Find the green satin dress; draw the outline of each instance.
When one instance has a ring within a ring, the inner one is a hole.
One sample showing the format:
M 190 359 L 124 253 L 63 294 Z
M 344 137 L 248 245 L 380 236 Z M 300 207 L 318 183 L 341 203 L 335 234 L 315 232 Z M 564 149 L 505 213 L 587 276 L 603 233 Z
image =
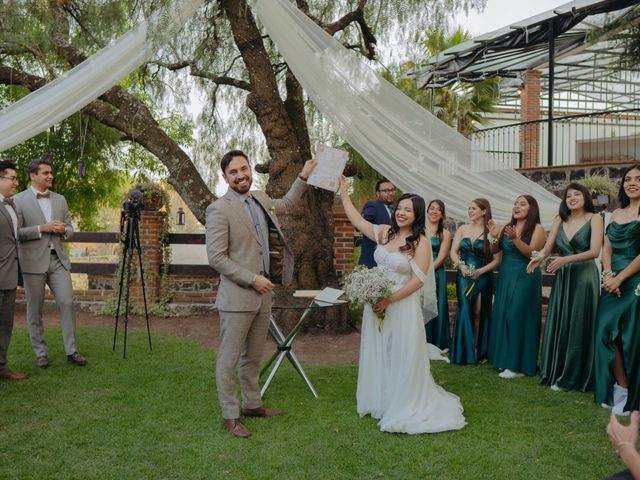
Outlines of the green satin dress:
M 595 399 L 597 403 L 613 404 L 613 395 L 612 391 L 615 380 L 613 373 L 613 366 L 615 358 L 614 342 L 620 337 L 621 351 L 628 380 L 628 399 L 624 410 L 631 411 L 640 409 L 640 298 L 634 293 L 640 281 L 640 271 L 623 282 L 620 287 L 621 297 L 602 291 L 597 318 L 595 352 Z M 612 272 L 623 271 L 640 253 L 640 219 L 625 224 L 611 223 L 606 230 L 612 249 Z
M 523 255 L 506 235 L 502 235 L 500 240 L 503 254 L 495 293 L 489 341 L 489 359 L 496 368 L 506 369 L 531 376 L 536 374 L 541 321 L 541 305 L 542 297 L 540 268 L 528 275 L 526 268 L 530 259 Z
M 451 341 L 449 314 L 447 292 L 446 273 L 443 263 L 435 272 L 437 301 L 438 305 L 438 316 L 430 320 L 425 326 L 427 341 L 441 349 L 448 349 Z M 439 254 L 441 245 L 441 240 L 435 236 L 431 236 L 432 252 L 432 257 L 434 261 Z
M 566 390 L 586 391 L 593 389 L 594 365 L 594 340 L 595 324 L 600 291 L 599 275 L 595 260 L 590 260 L 568 264 L 557 270 L 549 301 L 548 310 L 543 339 L 540 370 L 541 384 L 549 386 L 555 384 Z M 578 230 L 570 241 L 561 223 L 556 239 L 555 246 L 560 256 L 575 255 L 589 250 L 591 241 L 591 222 L 589 221 Z
M 456 364 L 476 364 L 480 359 L 487 358 L 489 326 L 491 322 L 491 306 L 493 286 L 492 285 L 491 272 L 483 274 L 474 281 L 463 276 L 459 271 L 456 277 L 457 305 L 450 350 L 450 362 Z M 483 239 L 476 239 L 473 243 L 466 237 L 461 240 L 459 247 L 459 256 L 462 261 L 477 268 L 482 267 L 484 262 L 484 243 Z M 473 326 L 474 310 L 478 296 L 480 296 L 480 310 L 479 331 L 477 343 L 474 342 Z

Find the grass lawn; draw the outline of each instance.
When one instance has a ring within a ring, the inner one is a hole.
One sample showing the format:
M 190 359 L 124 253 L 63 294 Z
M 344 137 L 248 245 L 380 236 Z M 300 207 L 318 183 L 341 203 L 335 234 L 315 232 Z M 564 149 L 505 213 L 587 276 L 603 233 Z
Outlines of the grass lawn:
M 90 364 L 84 369 L 68 364 L 63 356 L 60 330 L 47 330 L 51 364 L 49 370 L 36 370 L 26 330 L 15 330 L 10 353 L 10 366 L 30 374 L 26 382 L 0 382 L 0 479 L 100 479 L 331 478 L 529 479 L 601 479 L 623 468 L 604 434 L 609 412 L 595 405 L 590 394 L 557 393 L 537 385 L 537 378 L 503 381 L 490 366 L 450 366 L 436 361 L 431 366 L 437 382 L 461 397 L 469 426 L 461 431 L 412 436 L 379 432 L 374 419 L 358 417 L 355 411 L 356 366 L 310 367 L 306 369 L 321 398 L 315 400 L 289 364 L 282 367 L 264 400 L 267 405 L 285 409 L 286 416 L 272 419 L 246 419 L 253 436 L 250 440 L 232 438 L 222 427 L 214 387 L 214 354 L 191 340 L 153 333 L 154 351 L 147 351 L 146 332 L 130 331 L 126 361 L 119 352 L 111 352 L 112 330 L 88 328 L 78 330 L 82 350 Z

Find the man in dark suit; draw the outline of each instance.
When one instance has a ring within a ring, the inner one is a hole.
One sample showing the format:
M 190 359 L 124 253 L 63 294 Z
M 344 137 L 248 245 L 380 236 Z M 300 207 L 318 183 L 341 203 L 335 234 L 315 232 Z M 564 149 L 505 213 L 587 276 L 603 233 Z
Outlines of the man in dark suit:
M 13 328 L 16 291 L 19 276 L 18 255 L 18 233 L 21 222 L 20 216 L 14 207 L 12 197 L 16 193 L 17 181 L 15 166 L 11 161 L 0 161 L 0 379 L 16 381 L 26 379 L 27 375 L 23 373 L 12 371 L 7 364 L 7 354 Z
M 384 178 L 376 182 L 376 200 L 368 201 L 362 209 L 362 216 L 368 221 L 377 225 L 391 225 L 391 217 L 393 213 L 392 206 L 395 201 L 396 190 L 394 184 Z M 376 243 L 369 239 L 363 236 L 360 256 L 358 264 L 365 265 L 369 268 L 375 267 L 377 265 L 374 259 L 374 252 L 376 247 Z
M 20 263 L 23 275 L 27 312 L 27 322 L 31 341 L 36 357 L 36 366 L 40 368 L 49 367 L 48 348 L 44 338 L 42 315 L 45 293 L 45 285 L 48 285 L 53 294 L 60 313 L 64 347 L 68 362 L 80 366 L 86 365 L 86 359 L 78 353 L 76 343 L 76 325 L 73 301 L 73 290 L 70 272 L 71 264 L 62 242 L 73 234 L 71 219 L 66 199 L 60 194 L 50 191 L 53 181 L 53 174 L 51 158 L 44 154 L 42 158 L 33 160 L 27 165 L 31 186 L 15 196 L 15 203 L 23 218 L 23 224 L 19 231 L 20 249 Z
M 316 164 L 315 160 L 308 160 L 284 199 L 272 199 L 264 192 L 250 189 L 252 184 L 252 170 L 247 157 L 242 151 L 232 150 L 224 155 L 221 162 L 223 177 L 229 187 L 227 193 L 208 207 L 206 213 L 206 247 L 210 265 L 220 273 L 220 280 L 216 300 L 220 324 L 220 340 L 216 368 L 216 384 L 224 426 L 234 436 L 248 438 L 251 434 L 239 417 L 270 417 L 281 415 L 283 411 L 268 408 L 263 405 L 258 382 L 262 353 L 267 334 L 272 302 L 272 291 L 276 284 L 288 285 L 292 281 L 293 257 L 286 244 L 276 214 L 290 212 L 307 189 L 306 181 Z M 242 409 L 238 398 L 235 378 L 236 367 L 242 394 Z

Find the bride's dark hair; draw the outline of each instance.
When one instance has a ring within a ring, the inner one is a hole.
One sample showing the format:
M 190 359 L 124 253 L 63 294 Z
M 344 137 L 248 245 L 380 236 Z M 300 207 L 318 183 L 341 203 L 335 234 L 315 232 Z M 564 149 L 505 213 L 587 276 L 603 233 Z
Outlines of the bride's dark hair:
M 385 244 L 389 242 L 400 231 L 395 216 L 395 211 L 402 200 L 411 199 L 414 216 L 414 221 L 411 227 L 411 233 L 407 236 L 405 245 L 401 246 L 399 250 L 412 256 L 420 240 L 420 235 L 425 235 L 426 221 L 426 209 L 424 199 L 418 195 L 410 193 L 406 193 L 400 197 L 395 204 L 393 213 L 391 217 L 391 226 L 388 231 L 387 239 Z

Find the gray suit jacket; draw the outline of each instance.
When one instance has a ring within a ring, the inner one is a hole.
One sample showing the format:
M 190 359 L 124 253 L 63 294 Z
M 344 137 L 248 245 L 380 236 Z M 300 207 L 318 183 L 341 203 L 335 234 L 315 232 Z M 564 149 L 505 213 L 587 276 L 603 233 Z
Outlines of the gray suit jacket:
M 7 208 L 12 208 L 0 203 L 0 290 L 12 290 L 17 287 L 19 275 L 18 250 L 18 240 L 15 235 L 12 220 Z M 16 212 L 18 219 L 18 228 L 20 228 L 21 222 L 21 218 L 20 213 Z
M 220 273 L 220 282 L 217 293 L 216 306 L 223 311 L 253 311 L 258 309 L 261 302 L 261 294 L 251 287 L 254 278 L 263 268 L 260 240 L 244 205 L 238 201 L 236 196 L 228 192 L 224 196 L 210 204 L 206 212 L 206 247 L 210 265 Z M 262 191 L 251 191 L 252 196 L 263 208 L 267 215 L 270 226 L 270 243 L 271 271 L 280 270 L 281 283 L 286 286 L 291 282 L 293 271 L 293 257 L 285 241 L 275 213 L 285 213 L 298 202 L 307 187 L 303 181 L 297 179 L 283 199 L 272 199 Z M 281 253 L 274 251 L 281 247 Z
M 23 224 L 19 231 L 20 249 L 20 264 L 23 273 L 38 274 L 45 273 L 49 269 L 51 252 L 48 244 L 52 244 L 62 264 L 68 271 L 72 267 L 63 245 L 63 240 L 69 238 L 74 232 L 66 199 L 61 195 L 51 191 L 52 220 L 63 221 L 66 225 L 65 234 L 61 235 L 49 233 L 39 233 L 38 226 L 47 223 L 33 191 L 29 188 L 14 196 L 14 202 L 22 216 Z

